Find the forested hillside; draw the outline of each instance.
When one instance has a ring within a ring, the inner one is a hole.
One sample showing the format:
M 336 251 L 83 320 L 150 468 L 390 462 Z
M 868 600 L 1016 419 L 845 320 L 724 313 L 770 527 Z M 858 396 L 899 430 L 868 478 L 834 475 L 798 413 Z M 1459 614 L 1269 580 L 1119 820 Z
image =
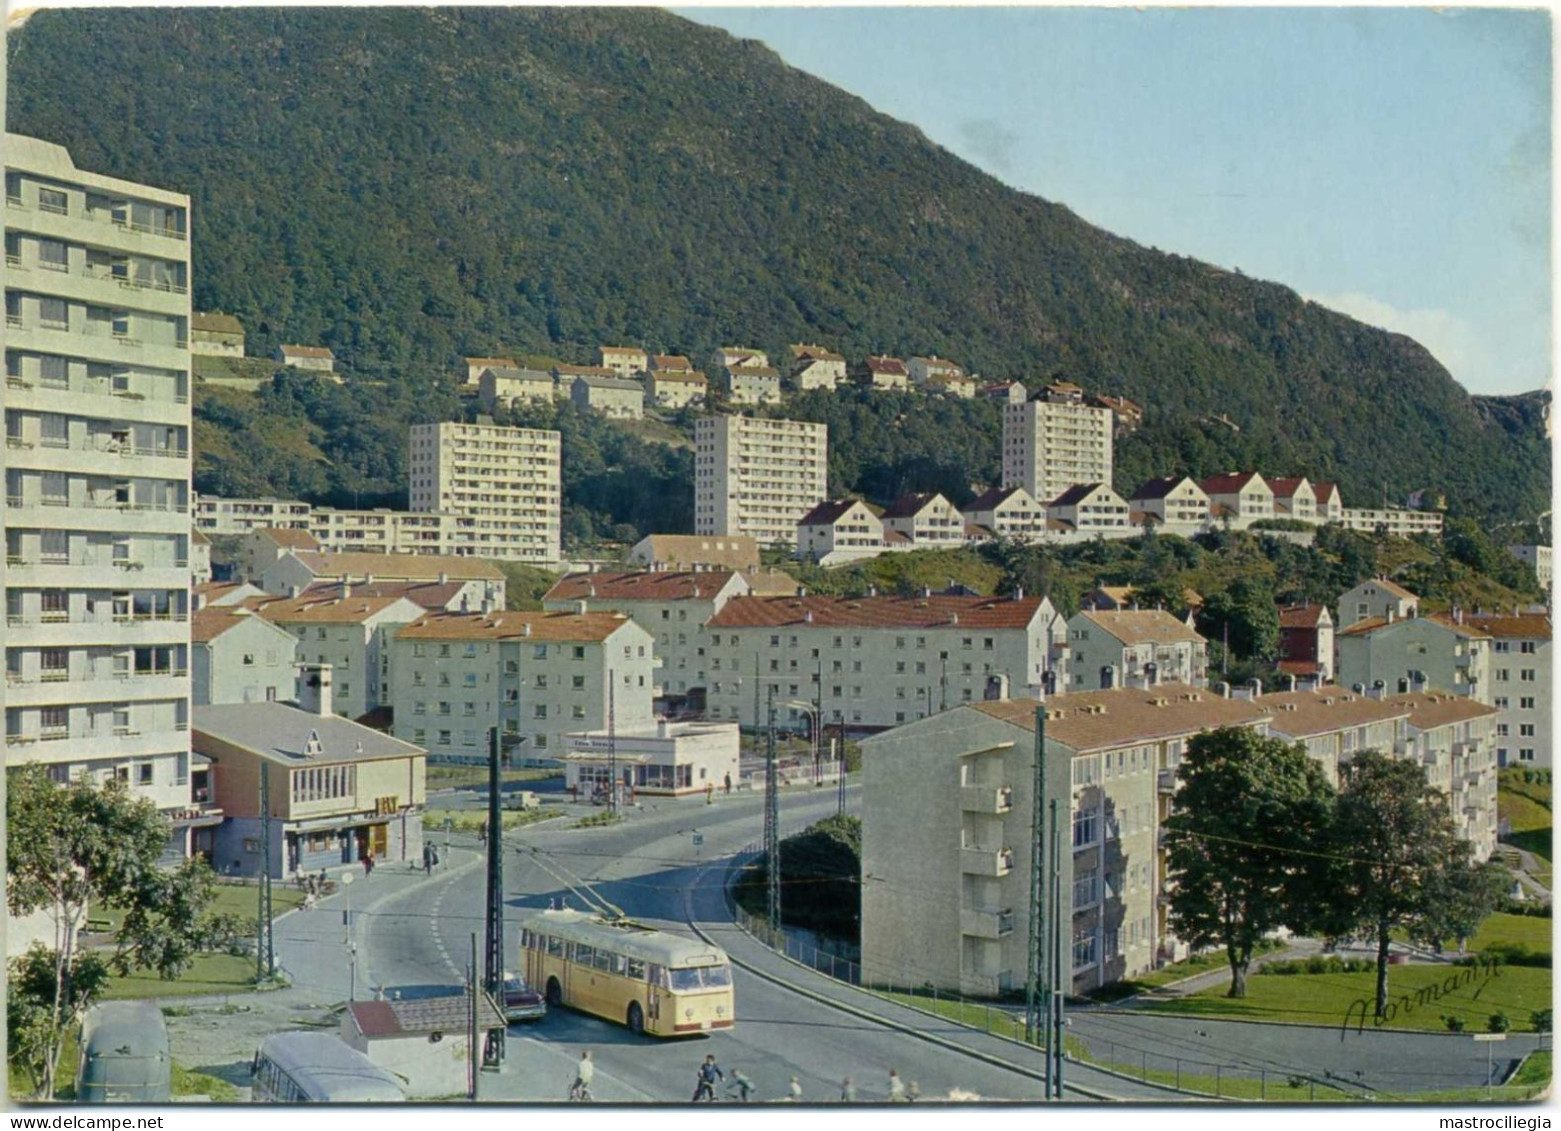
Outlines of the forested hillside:
M 786 66 L 767 48 L 654 10 L 495 8 L 43 9 L 9 38 L 9 128 L 66 145 L 82 167 L 188 191 L 194 199 L 195 304 L 239 315 L 258 354 L 283 341 L 329 344 L 351 374 L 340 425 L 288 390 L 248 405 L 203 403 L 204 489 L 289 485 L 300 439 L 320 450 L 318 495 L 390 497 L 404 488 L 394 467 L 408 421 L 451 414 L 448 367 L 460 353 L 539 353 L 585 362 L 598 342 L 629 342 L 704 357 L 717 344 L 747 343 L 780 354 L 790 340 L 821 340 L 855 359 L 868 352 L 949 355 L 990 379 L 1068 377 L 1094 390 L 1125 394 L 1146 407 L 1147 425 L 1120 453 L 1126 479 L 1183 469 L 1200 474 L 1251 453 L 1266 470 L 1339 480 L 1349 501 L 1434 487 L 1468 512 L 1529 517 L 1549 507 L 1549 460 L 1532 401 L 1478 406 L 1418 344 L 1307 303 L 1290 290 L 1134 244 L 1086 224 L 1066 208 L 1013 190 L 843 92 Z M 947 429 L 943 448 L 880 468 L 876 453 L 837 455 L 838 486 L 877 493 L 927 481 L 984 478 L 998 442 L 973 411 L 924 400 L 905 409 Z M 1196 420 L 1225 412 L 1243 431 L 1215 437 Z M 586 507 L 628 523 L 615 497 Z

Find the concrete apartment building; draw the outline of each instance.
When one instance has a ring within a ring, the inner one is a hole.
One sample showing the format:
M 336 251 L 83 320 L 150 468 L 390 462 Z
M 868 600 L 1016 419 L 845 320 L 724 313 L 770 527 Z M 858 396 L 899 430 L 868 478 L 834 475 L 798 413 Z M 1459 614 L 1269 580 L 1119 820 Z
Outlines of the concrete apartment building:
M 1274 494 L 1267 482 L 1256 472 L 1233 472 L 1208 477 L 1199 484 L 1209 501 L 1210 517 L 1215 521 L 1235 529 L 1244 529 L 1255 521 L 1275 517 Z
M 798 521 L 796 558 L 828 565 L 875 557 L 886 550 L 884 524 L 878 512 L 862 499 L 849 499 L 823 502 L 810 510 Z
M 1419 597 L 1395 582 L 1379 577 L 1361 583 L 1340 596 L 1336 626 L 1341 630 L 1368 619 L 1388 621 L 1406 619 L 1418 615 Z
M 543 609 L 549 612 L 612 611 L 629 617 L 654 637 L 654 656 L 658 662 L 652 690 L 654 697 L 671 699 L 698 708 L 703 706 L 708 666 L 708 635 L 704 626 L 730 599 L 750 594 L 750 586 L 741 573 L 731 570 L 714 569 L 678 572 L 578 573 L 561 578 L 543 597 Z
M 1489 703 L 1499 712 L 1493 722 L 1497 763 L 1501 766 L 1517 765 L 1549 768 L 1552 764 L 1552 742 L 1551 709 L 1552 703 L 1551 614 L 1514 612 L 1507 614 L 1466 614 L 1465 624 L 1491 637 Z
M 1113 469 L 1112 412 L 1043 388 L 1024 403 L 1003 405 L 1003 442 L 1002 487 L 1022 486 L 1035 499 L 1047 503 L 1078 484 L 1111 484 Z
M 1129 531 L 1129 505 L 1106 483 L 1084 483 L 1068 488 L 1045 504 L 1049 530 L 1088 535 L 1099 533 L 1116 533 L 1126 535 Z
M 422 811 L 426 800 L 425 751 L 372 729 L 334 716 L 329 670 L 306 670 L 300 682 L 311 686 L 295 705 L 273 702 L 202 706 L 195 711 L 194 748 L 211 762 L 214 797 L 226 816 L 216 832 L 213 866 L 223 873 L 249 876 L 267 871 L 275 880 L 337 867 L 372 854 L 377 862 L 405 864 L 422 860 Z M 260 789 L 261 774 L 266 775 L 270 814 L 269 859 L 264 857 Z
M 1407 735 L 1399 755 L 1420 760 L 1430 784 L 1447 794 L 1450 815 L 1461 836 L 1470 843 L 1478 860 L 1488 859 L 1496 848 L 1498 828 L 1498 768 L 1495 708 L 1464 698 L 1433 694 L 1392 695 L 1385 701 L 1409 709 Z
M 645 393 L 647 401 L 657 407 L 672 410 L 703 405 L 708 400 L 708 380 L 703 372 L 676 373 L 668 372 L 658 372 L 651 375 Z
M 1339 522 L 1348 529 L 1402 537 L 1408 537 L 1418 534 L 1442 535 L 1445 517 L 1441 511 L 1418 510 L 1399 508 L 1371 509 L 1363 508 L 1344 508 Z
M 1295 478 L 1271 478 L 1266 481 L 1273 494 L 1274 516 L 1278 518 L 1287 518 L 1314 524 L 1319 521 L 1315 491 L 1312 485 L 1303 477 Z
M 1207 642 L 1190 626 L 1169 613 L 1156 609 L 1114 611 L 1082 610 L 1067 622 L 1068 668 L 1072 682 L 1060 686 L 1072 691 L 1154 687 L 1163 683 L 1183 683 L 1201 688 L 1207 681 Z
M 833 390 L 846 379 L 846 362 L 843 356 L 818 345 L 794 344 L 790 347 L 792 354 L 792 366 L 787 378 L 787 386 L 798 391 L 817 389 Z
M 289 595 L 323 583 L 388 582 L 448 583 L 453 582 L 473 582 L 472 600 L 488 600 L 500 608 L 505 600 L 505 577 L 493 563 L 473 558 L 415 554 L 391 554 L 295 551 L 285 551 L 274 563 L 264 569 L 258 579 L 250 578 L 270 594 Z
M 1526 564 L 1533 570 L 1541 588 L 1547 591 L 1551 588 L 1552 578 L 1552 547 L 1543 545 L 1508 545 L 1507 552 Z
M 827 427 L 823 424 L 732 415 L 699 418 L 695 430 L 695 533 L 701 535 L 749 535 L 765 546 L 794 544 L 798 519 L 827 497 Z
M 719 347 L 712 353 L 710 365 L 717 371 L 738 367 L 770 367 L 770 362 L 766 352 L 746 347 Z
M 1186 952 L 1168 930 L 1161 897 L 1166 888 L 1157 839 L 1188 739 L 1218 725 L 1264 728 L 1269 712 L 1252 702 L 1222 698 L 1191 686 L 1168 684 L 1154 688 L 1083 692 L 1042 704 L 1029 698 L 976 701 L 864 741 L 863 871 L 881 882 L 863 885 L 862 962 L 865 980 L 926 983 L 972 995 L 992 995 L 1025 985 L 1037 708 L 1046 710 L 1044 773 L 1048 797 L 1061 799 L 1064 845 L 1060 883 L 1071 910 L 1062 936 L 1075 993 L 1143 973 Z
M 652 373 L 661 372 L 675 372 L 690 373 L 695 371 L 695 367 L 685 355 L 653 355 L 648 358 L 648 372 Z
M 551 374 L 539 370 L 504 367 L 483 369 L 477 381 L 479 399 L 485 411 L 491 412 L 498 408 L 510 408 L 518 402 L 535 401 L 552 401 L 555 390 L 555 381 Z
M 1030 542 L 1043 540 L 1046 530 L 1046 509 L 1021 486 L 992 488 L 978 496 L 961 509 L 965 524 L 979 527 L 993 537 Z
M 296 638 L 296 657 L 299 664 L 329 665 L 333 672 L 335 712 L 355 721 L 386 702 L 385 642 L 395 629 L 420 618 L 426 611 L 414 601 L 402 596 L 372 597 L 353 593 L 348 586 L 346 594 L 317 592 L 293 598 L 253 602 L 257 614 Z
M 611 346 L 599 346 L 597 353 L 598 366 L 613 370 L 617 376 L 627 379 L 633 379 L 646 373 L 649 367 L 649 359 L 646 351 L 637 347 Z
M 929 357 L 911 357 L 905 365 L 911 384 L 918 387 L 925 386 L 932 382 L 955 378 L 963 378 L 967 376 L 962 366 L 947 359 L 940 359 L 935 354 Z
M 409 505 L 411 510 L 446 512 L 493 524 L 493 540 L 502 540 L 508 551 L 499 557 L 541 564 L 557 563 L 561 556 L 561 435 L 556 431 L 510 428 L 479 424 L 441 423 L 413 426 L 410 431 L 409 464 Z
M 66 149 L 34 138 L 5 134 L 5 351 L 4 560 L 0 575 L 6 606 L 4 706 L 8 763 L 45 762 L 56 779 L 119 780 L 175 818 L 168 854 L 187 855 L 198 818 L 190 816 L 190 669 L 191 407 L 189 198 L 182 194 L 77 169 Z
M 778 370 L 768 366 L 734 366 L 723 370 L 724 390 L 728 401 L 733 405 L 746 406 L 779 405 L 782 400 L 782 385 Z
M 1268 731 L 1273 736 L 1301 744 L 1308 756 L 1320 764 L 1331 784 L 1339 786 L 1339 768 L 1361 750 L 1374 750 L 1387 755 L 1402 754 L 1409 737 L 1410 705 L 1387 697 L 1359 694 L 1340 687 L 1272 693 L 1255 697 L 1251 701 L 1271 715 Z
M 573 376 L 570 388 L 570 399 L 577 409 L 596 412 L 613 419 L 642 419 L 644 414 L 645 386 L 638 381 L 606 376 Z
M 293 697 L 297 677 L 296 662 L 297 639 L 292 633 L 260 616 L 244 605 L 208 605 L 196 609 L 191 620 L 192 650 L 192 696 L 194 705 L 283 701 Z
M 1040 690 L 1052 682 L 1064 687 L 1065 625 L 1047 599 L 1016 595 L 993 598 L 937 596 L 925 590 L 920 597 L 733 597 L 709 621 L 708 718 L 763 725 L 766 698 L 773 687 L 781 724 L 799 727 L 805 714 L 790 702 L 821 700 L 823 723 L 859 732 L 894 727 L 981 697 L 989 676 L 1006 676 L 1010 685 Z
M 910 375 L 904 361 L 898 358 L 869 356 L 857 371 L 856 380 L 866 388 L 879 391 L 907 391 L 910 386 Z
M 910 494 L 901 497 L 883 511 L 880 517 L 886 536 L 891 532 L 898 533 L 919 547 L 936 548 L 956 548 L 964 544 L 964 516 L 940 494 Z
M 641 568 L 660 571 L 673 570 L 689 570 L 703 568 L 749 571 L 759 569 L 760 559 L 758 542 L 750 536 L 736 535 L 719 536 L 652 534 L 643 538 L 630 549 L 629 561 Z
M 1489 633 L 1469 621 L 1461 611 L 1450 614 L 1432 614 L 1401 619 L 1368 618 L 1335 632 L 1338 683 L 1345 688 L 1384 689 L 1386 693 L 1435 691 L 1468 697 L 1489 705 L 1493 699 L 1493 676 L 1504 670 L 1513 676 L 1529 669 L 1493 663 L 1493 640 Z
M 312 515 L 312 505 L 301 501 L 266 498 L 226 498 L 211 496 L 196 496 L 193 521 L 196 528 L 209 536 L 243 535 L 260 528 L 286 528 L 307 529 Z
M 474 357 L 463 357 L 456 373 L 459 384 L 468 387 L 477 386 L 484 370 L 516 370 L 520 368 L 515 359 L 508 357 Z
M 191 319 L 190 347 L 192 355 L 218 357 L 244 357 L 245 333 L 242 325 L 236 317 L 227 314 L 194 312 Z
M 567 734 L 605 729 L 609 711 L 609 685 L 616 727 L 628 732 L 653 726 L 652 696 L 655 673 L 651 634 L 624 615 L 603 611 L 580 614 L 530 612 L 432 613 L 400 629 L 391 644 L 390 681 L 395 736 L 426 748 L 435 761 L 487 762 L 489 729 L 499 725 L 511 765 L 557 761 L 568 753 Z
M 1187 475 L 1150 479 L 1138 487 L 1129 500 L 1130 520 L 1136 525 L 1148 525 L 1151 521 L 1173 533 L 1193 534 L 1207 526 L 1210 514 L 1209 498 L 1200 486 Z

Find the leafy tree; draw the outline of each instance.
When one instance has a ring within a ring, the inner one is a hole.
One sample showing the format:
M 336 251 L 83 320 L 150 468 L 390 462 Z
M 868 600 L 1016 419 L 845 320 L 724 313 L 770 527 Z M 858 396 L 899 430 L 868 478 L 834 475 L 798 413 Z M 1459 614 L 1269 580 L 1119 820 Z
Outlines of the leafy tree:
M 110 977 L 109 965 L 96 951 L 77 951 L 67 965 L 60 962 L 58 952 L 37 941 L 23 954 L 8 962 L 7 1007 L 7 1047 L 11 1062 L 30 1076 L 38 1098 L 45 1099 L 52 1097 L 54 1064 L 61 1043 L 59 1017 L 79 1018 L 102 990 Z
M 1227 590 L 1209 595 L 1202 611 L 1202 621 L 1210 638 L 1223 638 L 1228 628 L 1230 648 L 1236 656 L 1247 659 L 1270 660 L 1277 654 L 1279 637 L 1278 613 L 1272 587 L 1265 578 L 1243 577 L 1233 582 Z
M 1328 842 L 1332 860 L 1322 924 L 1332 938 L 1366 932 L 1377 947 L 1376 1016 L 1384 1016 L 1388 999 L 1388 958 L 1393 931 L 1403 931 L 1418 942 L 1436 942 L 1451 930 L 1468 936 L 1494 908 L 1501 892 L 1492 886 L 1490 870 L 1473 863 L 1470 843 L 1460 838 L 1449 814 L 1445 795 L 1427 783 L 1419 761 L 1389 757 L 1371 750 L 1359 752 L 1340 769 L 1343 781 Z
M 191 858 L 172 870 L 158 866 L 170 829 L 167 821 L 148 799 L 135 799 L 115 781 L 98 788 L 84 782 L 62 786 L 52 781 L 43 765 L 31 764 L 8 770 L 7 823 L 7 902 L 14 917 L 44 912 L 55 922 L 55 947 L 46 951 L 52 966 L 46 976 L 34 968 L 40 960 L 30 955 L 21 974 L 22 993 L 38 995 L 15 1000 L 32 1026 L 46 1017 L 46 1029 L 28 1030 L 23 1041 L 41 1068 L 35 1077 L 42 1096 L 53 1095 L 58 1058 L 67 1029 L 79 1021 L 101 981 L 97 963 L 78 954 L 78 936 L 91 903 L 124 913 L 115 949 L 104 958 L 107 967 L 123 975 L 133 967 L 154 969 L 164 978 L 178 977 L 199 950 L 227 928 L 206 914 L 213 894 L 213 876 L 203 859 Z M 88 980 L 85 986 L 75 983 L 78 972 Z
M 1177 884 L 1171 895 L 1171 925 L 1176 934 L 1195 948 L 1222 946 L 1231 972 L 1230 998 L 1245 997 L 1247 973 L 1254 947 L 1266 934 L 1280 927 L 1307 930 L 1316 912 L 1318 869 L 1311 851 L 1328 824 L 1334 794 L 1319 765 L 1300 748 L 1243 728 L 1223 728 L 1193 737 L 1180 770 L 1175 812 L 1166 821 L 1168 862 Z

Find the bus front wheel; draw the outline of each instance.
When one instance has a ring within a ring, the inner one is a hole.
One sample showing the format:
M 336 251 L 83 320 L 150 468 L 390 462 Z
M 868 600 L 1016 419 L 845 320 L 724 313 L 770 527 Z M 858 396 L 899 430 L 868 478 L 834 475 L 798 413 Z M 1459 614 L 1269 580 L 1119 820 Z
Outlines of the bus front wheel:
M 556 1008 L 562 1005 L 562 992 L 560 983 L 556 977 L 549 977 L 546 987 L 545 996 L 550 1007 Z
M 630 1030 L 637 1035 L 643 1035 L 644 1029 L 644 1020 L 642 1008 L 638 1002 L 634 1002 L 629 1005 L 627 1015 L 627 1023 Z

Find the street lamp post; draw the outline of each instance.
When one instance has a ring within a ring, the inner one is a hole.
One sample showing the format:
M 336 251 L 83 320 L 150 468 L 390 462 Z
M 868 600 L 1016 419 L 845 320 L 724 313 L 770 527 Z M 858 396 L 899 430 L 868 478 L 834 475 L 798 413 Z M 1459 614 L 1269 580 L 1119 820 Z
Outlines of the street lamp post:
M 344 933 L 349 955 L 349 1001 L 355 1000 L 356 958 L 357 951 L 352 929 L 350 893 L 354 875 L 351 869 L 341 871 L 340 879 L 344 890 Z

